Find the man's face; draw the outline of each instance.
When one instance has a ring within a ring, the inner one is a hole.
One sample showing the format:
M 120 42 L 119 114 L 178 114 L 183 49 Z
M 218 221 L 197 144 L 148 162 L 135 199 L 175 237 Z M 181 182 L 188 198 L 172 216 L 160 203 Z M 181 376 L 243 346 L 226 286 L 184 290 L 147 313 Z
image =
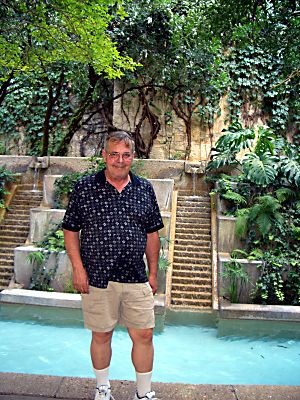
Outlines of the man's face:
M 114 180 L 122 180 L 127 178 L 130 169 L 133 162 L 133 158 L 132 147 L 127 147 L 124 141 L 118 142 L 109 141 L 107 151 L 103 150 L 102 153 L 104 160 L 106 164 L 106 178 Z

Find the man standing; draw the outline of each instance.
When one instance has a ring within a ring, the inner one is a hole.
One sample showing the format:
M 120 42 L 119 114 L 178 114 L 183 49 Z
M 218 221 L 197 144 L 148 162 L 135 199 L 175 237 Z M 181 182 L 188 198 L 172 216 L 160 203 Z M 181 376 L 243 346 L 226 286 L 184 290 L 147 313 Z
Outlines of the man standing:
M 107 167 L 97 173 L 81 178 L 76 184 L 70 198 L 63 222 L 65 246 L 72 263 L 74 288 L 81 292 L 85 327 L 92 331 L 91 350 L 91 358 L 97 382 L 95 400 L 112 398 L 108 376 L 111 354 L 111 339 L 116 324 L 126 326 L 133 345 L 132 350 L 132 361 L 136 371 L 137 390 L 134 399 L 156 399 L 155 394 L 151 389 L 151 379 L 154 353 L 152 339 L 154 323 L 154 295 L 157 289 L 156 275 L 158 266 L 159 240 L 158 230 L 162 228 L 163 224 L 156 198 L 152 185 L 148 181 L 133 174 L 130 170 L 134 155 L 134 142 L 126 132 L 116 132 L 108 135 L 102 154 Z M 143 256 L 145 252 L 149 272 L 147 277 Z

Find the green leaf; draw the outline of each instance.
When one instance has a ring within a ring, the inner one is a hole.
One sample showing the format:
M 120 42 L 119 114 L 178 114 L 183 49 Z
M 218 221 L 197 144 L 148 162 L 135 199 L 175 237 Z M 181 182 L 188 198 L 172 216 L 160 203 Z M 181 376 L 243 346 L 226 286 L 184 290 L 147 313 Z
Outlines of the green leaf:
M 270 155 L 270 153 L 264 153 L 260 155 L 253 153 L 247 154 L 242 162 L 242 166 L 246 177 L 253 183 L 265 186 L 273 182 L 277 175 L 278 159 L 275 157 Z

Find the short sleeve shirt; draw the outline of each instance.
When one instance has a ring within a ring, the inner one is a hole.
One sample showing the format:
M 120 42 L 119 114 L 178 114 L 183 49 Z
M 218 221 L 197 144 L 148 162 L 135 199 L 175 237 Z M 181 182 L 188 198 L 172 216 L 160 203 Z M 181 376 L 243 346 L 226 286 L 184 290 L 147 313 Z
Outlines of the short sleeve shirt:
M 143 258 L 145 252 L 148 233 L 156 232 L 164 226 L 153 187 L 149 181 L 130 172 L 130 181 L 120 193 L 106 179 L 104 169 L 99 172 L 79 179 L 72 192 L 63 221 L 63 228 L 75 232 L 81 231 L 80 242 L 80 250 L 82 261 L 88 275 L 90 285 L 100 288 L 106 288 L 109 280 L 124 283 L 140 283 L 147 282 L 146 270 Z

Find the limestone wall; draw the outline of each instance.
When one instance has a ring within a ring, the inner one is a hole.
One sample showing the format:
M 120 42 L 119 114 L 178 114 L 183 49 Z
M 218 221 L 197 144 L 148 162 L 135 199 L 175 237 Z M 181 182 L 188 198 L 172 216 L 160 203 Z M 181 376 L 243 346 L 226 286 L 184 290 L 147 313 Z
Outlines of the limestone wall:
M 39 179 L 41 183 L 45 175 L 62 175 L 73 172 L 84 172 L 90 165 L 87 158 L 83 157 L 50 157 L 13 156 L 0 155 L 0 167 L 5 164 L 9 170 L 15 173 L 21 173 L 21 183 L 33 183 L 34 175 L 34 170 L 33 165 L 36 160 L 42 164 L 39 170 Z M 179 189 L 192 190 L 193 182 L 192 171 L 191 167 L 195 165 L 199 169 L 197 174 L 197 190 L 210 191 L 211 185 L 205 182 L 205 176 L 203 173 L 203 165 L 199 170 L 200 164 L 179 160 L 148 159 L 140 161 L 136 159 L 134 163 L 136 167 L 135 172 L 139 174 L 144 175 L 149 179 L 170 179 L 174 180 L 174 188 Z
M 147 99 L 152 106 L 150 107 L 152 112 L 159 117 L 159 121 L 161 126 L 157 139 L 155 140 L 151 154 L 151 159 L 185 159 L 185 152 L 187 144 L 186 130 L 184 121 L 176 115 L 175 111 L 171 109 L 167 97 L 167 93 L 157 95 L 151 92 Z M 211 148 L 220 136 L 221 132 L 225 125 L 226 114 L 228 114 L 227 102 L 226 97 L 220 101 L 221 115 L 216 120 L 211 130 L 205 129 L 202 124 L 196 116 L 192 120 L 192 132 L 191 136 L 192 144 L 191 148 L 190 161 L 208 161 L 209 159 Z M 139 102 L 139 97 L 128 94 L 114 102 L 114 108 L 113 123 L 115 127 L 133 132 L 141 116 L 142 108 Z M 148 121 L 144 121 L 141 128 L 142 136 L 145 142 L 148 142 L 150 129 Z M 115 84 L 115 97 L 120 93 L 120 88 Z

